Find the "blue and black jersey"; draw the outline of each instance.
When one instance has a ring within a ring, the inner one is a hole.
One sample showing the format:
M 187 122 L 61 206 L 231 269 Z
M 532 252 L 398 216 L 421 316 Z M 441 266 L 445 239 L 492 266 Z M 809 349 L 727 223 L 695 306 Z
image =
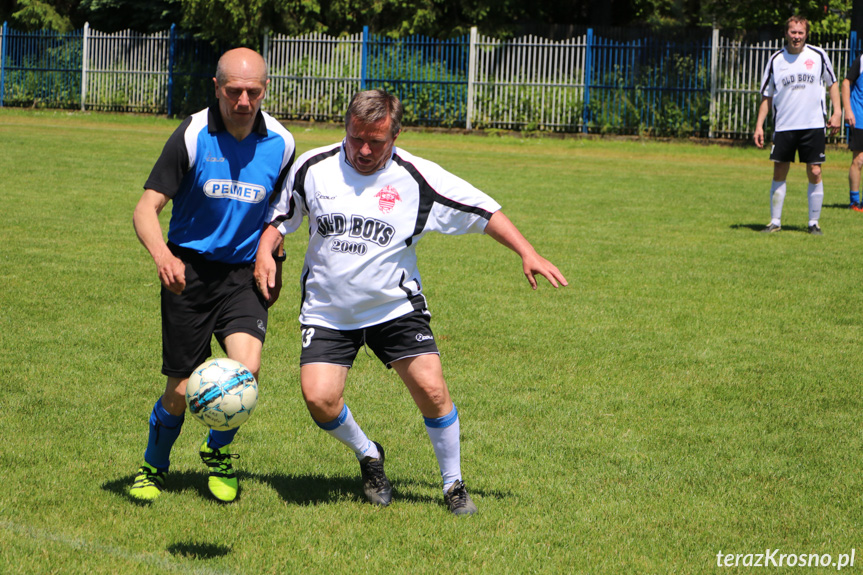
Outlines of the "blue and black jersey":
M 863 118 L 863 74 L 860 73 L 863 68 L 863 55 L 856 57 L 854 62 L 849 68 L 845 78 L 851 83 L 850 98 L 851 110 L 856 118 Z
M 201 254 L 207 260 L 232 264 L 253 262 L 273 192 L 280 188 L 294 160 L 295 146 L 291 133 L 267 113 L 259 111 L 250 135 L 240 143 L 225 129 L 218 107 L 211 107 L 186 118 L 168 140 L 144 187 L 167 195 L 174 202 L 167 241 Z

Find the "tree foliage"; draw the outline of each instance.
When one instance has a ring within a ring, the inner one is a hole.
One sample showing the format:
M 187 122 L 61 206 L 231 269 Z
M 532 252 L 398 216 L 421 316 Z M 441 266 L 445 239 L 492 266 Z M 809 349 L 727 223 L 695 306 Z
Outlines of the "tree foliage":
M 811 0 L 792 2 L 777 0 L 762 0 L 752 3 L 735 0 L 704 0 L 699 8 L 697 23 L 707 25 L 715 23 L 722 28 L 741 30 L 755 30 L 770 27 L 783 28 L 788 17 L 794 14 L 800 15 L 811 21 L 810 32 L 816 34 L 847 34 L 850 30 L 850 21 L 852 0 Z
M 178 24 L 182 15 L 180 0 L 148 0 L 144 2 L 137 0 L 81 0 L 78 13 L 89 23 L 92 28 L 105 32 L 113 32 L 130 28 L 140 32 L 151 33 L 168 29 L 174 23 Z
M 26 30 L 36 30 L 44 28 L 54 30 L 58 32 L 68 32 L 75 28 L 72 17 L 77 8 L 77 2 L 71 1 L 18 0 L 12 3 L 11 16 L 12 25 L 18 28 Z
M 789 15 L 800 14 L 811 20 L 813 34 L 845 34 L 849 33 L 852 0 L 761 0 L 757 2 L 734 0 L 502 0 L 146 0 L 0 0 L 0 17 L 16 28 L 26 30 L 45 28 L 61 31 L 82 27 L 85 21 L 97 29 L 108 32 L 129 28 L 145 32 L 167 29 L 172 23 L 203 38 L 224 44 L 257 47 L 266 32 L 294 35 L 310 32 L 323 32 L 336 36 L 359 32 L 367 25 L 373 33 L 397 37 L 415 34 L 444 38 L 465 35 L 473 25 L 485 34 L 508 38 L 531 23 L 543 25 L 566 24 L 581 26 L 646 26 L 656 28 L 686 28 L 716 25 L 727 30 L 750 31 L 775 27 L 780 29 Z
M 259 38 L 266 29 L 264 17 L 268 0 L 181 0 L 182 10 L 181 27 L 207 39 L 220 41 L 230 45 L 247 46 L 258 48 Z

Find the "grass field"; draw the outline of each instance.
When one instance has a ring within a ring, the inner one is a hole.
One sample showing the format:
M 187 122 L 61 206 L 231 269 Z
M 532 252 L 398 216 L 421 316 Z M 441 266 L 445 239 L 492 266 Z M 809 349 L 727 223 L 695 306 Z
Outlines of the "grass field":
M 758 234 L 768 219 L 769 162 L 765 151 L 677 142 L 526 139 L 406 132 L 398 141 L 405 149 L 440 163 L 494 196 L 534 245 L 569 277 L 569 288 L 529 290 L 516 256 L 486 236 L 427 237 L 418 248 L 447 379 L 461 414 L 463 473 L 480 513 L 458 520 L 443 508 L 437 467 L 418 412 L 397 377 L 361 352 L 349 379 L 346 398 L 364 430 L 386 447 L 396 501 L 384 510 L 364 504 L 355 457 L 314 425 L 303 406 L 298 385 L 298 276 L 304 247 L 301 233 L 287 241 L 286 288 L 271 315 L 258 410 L 234 443 L 243 493 L 232 506 L 217 505 L 207 494 L 205 469 L 195 453 L 205 430 L 190 418 L 174 450 L 167 491 L 151 507 L 133 504 L 125 494 L 145 448 L 148 414 L 161 389 L 158 284 L 154 266 L 134 236 L 130 218 L 145 178 L 176 121 L 147 117 L 0 110 L 0 364 L 7 375 L 0 398 L 0 573 L 566 573 L 707 573 L 722 571 L 717 554 L 773 554 L 770 572 L 795 571 L 815 553 L 835 571 L 844 554 L 856 553 L 851 573 L 861 568 L 861 465 L 863 414 L 860 391 L 863 215 L 845 209 L 848 151 L 828 150 L 821 238 L 805 234 L 807 215 L 804 169 L 795 165 L 790 176 L 781 234 Z M 293 127 L 300 152 L 342 138 L 339 129 Z

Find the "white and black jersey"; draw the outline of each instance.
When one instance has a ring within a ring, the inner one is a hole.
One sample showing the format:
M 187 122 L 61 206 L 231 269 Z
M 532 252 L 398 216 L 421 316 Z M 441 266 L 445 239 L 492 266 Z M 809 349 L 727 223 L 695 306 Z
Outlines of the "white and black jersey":
M 416 243 L 429 231 L 449 234 L 482 233 L 493 213 L 500 209 L 500 205 L 483 192 L 437 165 L 394 147 L 392 156 L 381 170 L 371 175 L 361 175 L 349 165 L 342 143 L 313 150 L 302 155 L 292 168 L 281 194 L 271 209 L 269 220 L 283 235 L 298 230 L 304 216 L 308 216 L 310 237 L 302 275 L 303 298 L 300 315 L 300 323 L 344 330 L 360 329 L 394 319 L 415 311 L 427 311 L 415 250 Z
M 833 68 L 825 51 L 815 46 L 805 45 L 799 54 L 790 54 L 785 47 L 771 56 L 763 74 L 760 91 L 763 96 L 772 98 L 772 102 L 775 132 L 795 130 L 824 128 L 827 113 L 824 87 L 829 88 L 837 81 Z

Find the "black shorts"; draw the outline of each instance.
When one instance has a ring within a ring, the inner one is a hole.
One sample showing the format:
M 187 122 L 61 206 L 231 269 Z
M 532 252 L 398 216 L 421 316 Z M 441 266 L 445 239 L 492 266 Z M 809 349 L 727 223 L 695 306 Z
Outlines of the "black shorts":
M 824 127 L 815 129 L 793 130 L 774 133 L 770 159 L 775 162 L 795 162 L 795 152 L 798 153 L 800 162 L 808 164 L 822 164 L 826 159 L 826 135 Z
M 195 252 L 169 244 L 172 253 L 184 261 L 186 286 L 181 294 L 177 295 L 162 287 L 161 300 L 163 353 L 162 374 L 172 377 L 188 377 L 194 369 L 211 355 L 211 339 L 214 334 L 224 351 L 224 338 L 234 333 L 248 333 L 263 342 L 265 338 L 268 314 L 266 301 L 254 285 L 254 264 L 227 264 L 208 261 Z
M 439 354 L 429 322 L 430 317 L 421 312 L 413 312 L 394 320 L 365 328 L 354 330 L 339 330 L 309 325 L 302 325 L 302 346 L 300 365 L 319 363 L 333 364 L 351 367 L 359 350 L 365 343 L 389 369 L 393 362 L 410 357 L 428 354 Z
M 859 152 L 863 150 L 863 129 L 851 128 L 849 131 L 848 146 L 851 151 Z

